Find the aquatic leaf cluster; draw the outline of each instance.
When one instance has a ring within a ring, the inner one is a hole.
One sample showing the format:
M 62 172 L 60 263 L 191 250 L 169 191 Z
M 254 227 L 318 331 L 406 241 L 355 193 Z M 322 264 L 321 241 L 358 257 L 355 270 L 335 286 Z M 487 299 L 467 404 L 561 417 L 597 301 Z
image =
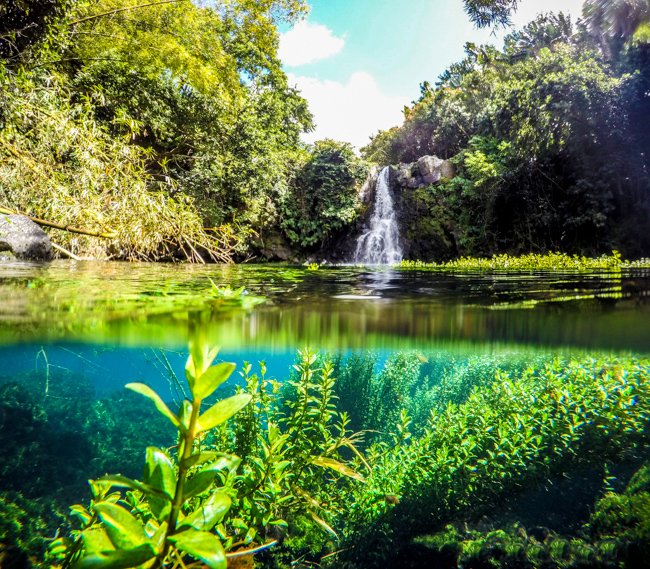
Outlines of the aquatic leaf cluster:
M 189 396 L 177 410 L 142 383 L 130 385 L 163 423 L 178 433 L 178 446 L 146 448 L 144 477 L 123 473 L 93 479 L 91 505 L 72 507 L 76 529 L 68 537 L 66 528 L 50 548 L 50 564 L 112 567 L 188 565 L 191 559 L 216 567 L 256 562 L 263 567 L 284 568 L 300 562 L 340 567 L 381 567 L 413 558 L 415 536 L 444 532 L 427 545 L 427 555 L 438 552 L 432 544 L 468 542 L 452 549 L 456 559 L 491 559 L 489 552 L 517 550 L 518 561 L 542 558 L 546 547 L 557 559 L 580 558 L 580 551 L 601 552 L 615 535 L 617 558 L 648 542 L 642 530 L 650 513 L 644 510 L 647 474 L 637 476 L 626 494 L 608 493 L 591 520 L 588 533 L 566 535 L 554 529 L 548 538 L 499 522 L 498 515 L 506 500 L 514 500 L 587 469 L 599 480 L 610 480 L 610 466 L 647 460 L 650 417 L 650 362 L 644 358 L 611 355 L 562 357 L 518 354 L 456 356 L 415 352 L 394 354 L 386 360 L 376 354 L 356 354 L 336 359 L 302 350 L 287 382 L 269 378 L 262 363 L 258 374 L 247 363 L 241 371 L 242 382 L 234 394 L 225 381 L 235 368 L 230 364 L 209 365 L 216 353 L 193 344 L 186 368 Z M 113 428 L 123 427 L 132 439 L 142 441 L 141 418 L 132 414 L 117 415 Z M 498 518 L 487 530 L 477 524 L 487 516 Z M 122 444 L 115 438 L 102 449 L 106 453 Z M 642 497 L 632 505 L 631 488 Z M 102 466 L 110 470 L 114 454 Z
M 120 475 L 108 475 L 91 482 L 92 500 L 90 507 L 74 506 L 71 513 L 80 520 L 81 528 L 72 539 L 55 540 L 50 549 L 50 556 L 63 558 L 62 566 L 98 568 L 182 566 L 184 556 L 188 555 L 203 562 L 212 569 L 224 569 L 227 563 L 223 542 L 226 537 L 223 531 L 211 531 L 221 523 L 230 508 L 232 500 L 226 490 L 214 488 L 207 499 L 197 502 L 194 498 L 209 489 L 221 472 L 234 472 L 239 462 L 236 456 L 213 452 L 202 452 L 196 444 L 205 433 L 224 423 L 250 402 L 250 395 L 240 394 L 218 401 L 203 411 L 202 404 L 234 371 L 234 364 L 224 363 L 212 366 L 217 350 L 210 350 L 200 341 L 191 345 L 185 370 L 192 400 L 185 399 L 177 413 L 173 412 L 154 390 L 141 383 L 127 383 L 127 388 L 147 398 L 155 407 L 179 432 L 175 464 L 163 449 L 152 447 L 147 449 L 143 482 Z M 128 488 L 126 497 L 113 488 Z
M 416 435 L 422 434 L 433 412 L 443 411 L 450 403 L 463 404 L 475 388 L 488 386 L 496 379 L 498 371 L 516 375 L 531 365 L 543 365 L 551 356 L 544 354 L 521 354 L 514 351 L 504 354 L 455 355 L 448 352 L 426 353 L 410 351 L 404 351 L 391 354 L 384 362 L 377 352 L 354 353 L 345 358 L 339 356 L 336 360 L 335 374 L 337 378 L 334 388 L 339 398 L 338 406 L 349 415 L 351 428 L 355 431 L 369 431 L 367 440 L 390 438 L 392 430 L 401 420 L 401 413 L 405 411 L 410 419 L 412 432 Z
M 217 353 L 194 343 L 185 369 L 192 399 L 184 401 L 176 414 L 156 393 L 144 384 L 127 384 L 127 388 L 149 399 L 160 414 L 177 428 L 179 436 L 175 460 L 164 448 L 148 447 L 143 481 L 119 475 L 106 475 L 91 482 L 92 500 L 88 508 L 78 505 L 71 510 L 82 526 L 72 537 L 55 541 L 49 551 L 50 557 L 62 559 L 62 566 L 97 567 L 180 567 L 188 556 L 215 568 L 226 567 L 226 559 L 249 556 L 275 544 L 286 532 L 288 521 L 310 526 L 319 552 L 323 547 L 323 536 L 338 537 L 326 520 L 345 505 L 333 502 L 325 488 L 341 485 L 341 478 L 358 482 L 364 479 L 341 455 L 342 448 L 361 456 L 355 445 L 358 441 L 346 431 L 347 417 L 337 412 L 334 404 L 332 364 L 317 365 L 317 356 L 309 351 L 302 353 L 295 367 L 296 378 L 287 385 L 293 394 L 280 402 L 271 395 L 279 387 L 261 375 L 250 375 L 249 365 L 244 370 L 245 386 L 239 393 L 213 403 L 206 411 L 200 407 L 233 372 L 234 364 L 210 365 Z M 238 421 L 227 424 L 227 420 L 239 411 Z M 125 495 L 114 489 L 127 488 Z
M 516 255 L 501 254 L 486 258 L 462 257 L 458 259 L 441 263 L 404 260 L 399 266 L 404 269 L 422 269 L 444 271 L 562 271 L 578 272 L 599 271 L 616 271 L 634 269 L 650 268 L 650 259 L 641 259 L 633 261 L 623 260 L 619 252 L 613 251 L 611 255 L 603 255 L 599 257 L 588 257 L 557 252 L 553 253 Z
M 362 473 L 369 467 L 366 463 L 356 470 L 349 465 L 351 457 L 360 456 L 361 437 L 350 432 L 348 416 L 338 409 L 335 387 L 334 365 L 328 359 L 318 358 L 314 352 L 303 350 L 299 354 L 291 379 L 283 384 L 268 378 L 263 364 L 259 374 L 252 374 L 250 364 L 243 369 L 245 390 L 253 399 L 218 441 L 219 446 L 225 446 L 243 458 L 234 484 L 237 490 L 232 509 L 233 524 L 245 537 L 246 542 L 263 539 L 286 540 L 289 551 L 297 550 L 305 554 L 318 555 L 328 548 L 328 542 L 337 540 L 339 536 L 330 523 L 345 506 L 345 493 L 332 493 L 331 488 L 346 488 L 364 481 Z M 286 551 L 278 553 L 277 558 L 288 557 Z
M 650 368 L 647 361 L 630 358 L 601 360 L 586 358 L 567 361 L 558 360 L 511 375 L 500 373 L 490 385 L 475 390 L 462 405 L 450 404 L 444 411 L 433 413 L 421 437 L 404 437 L 401 433 L 408 428 L 408 416 L 396 434 L 396 443 L 382 442 L 368 449 L 366 460 L 374 466 L 360 494 L 356 495 L 345 517 L 349 536 L 357 548 L 357 559 L 364 559 L 362 566 L 381 566 L 387 556 L 396 554 L 395 546 L 428 527 L 434 529 L 459 516 L 477 516 L 495 506 L 506 496 L 556 477 L 582 464 L 604 464 L 641 451 L 647 443 L 647 427 L 650 416 Z M 384 498 L 388 495 L 401 497 L 397 506 Z
M 505 529 L 497 529 L 485 532 L 465 529 L 451 525 L 447 526 L 443 532 L 430 536 L 422 536 L 415 539 L 412 553 L 406 557 L 404 567 L 427 563 L 442 569 L 461 567 L 514 567 L 522 569 L 533 569 L 538 567 L 572 569 L 584 568 L 605 569 L 617 567 L 644 567 L 650 554 L 650 494 L 648 484 L 650 468 L 647 464 L 635 474 L 624 491 L 620 493 L 610 491 L 596 502 L 587 524 L 575 535 L 564 535 L 544 528 L 528 531 L 518 523 Z

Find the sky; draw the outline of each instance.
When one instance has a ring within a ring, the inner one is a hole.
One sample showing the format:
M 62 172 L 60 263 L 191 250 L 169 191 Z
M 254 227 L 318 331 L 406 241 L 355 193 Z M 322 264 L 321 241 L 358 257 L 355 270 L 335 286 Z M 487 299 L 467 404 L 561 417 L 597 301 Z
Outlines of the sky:
M 464 57 L 465 42 L 490 43 L 501 47 L 507 31 L 475 30 L 463 9 L 463 0 L 310 0 L 311 11 L 306 19 L 281 32 L 279 54 L 291 85 L 298 88 L 308 101 L 316 123 L 315 131 L 303 136 L 306 142 L 329 138 L 349 142 L 358 148 L 367 144 L 371 135 L 402 123 L 402 108 L 419 97 L 419 85 L 426 80 L 433 84 L 448 66 Z M 574 22 L 580 16 L 582 0 L 523 0 L 513 19 L 514 29 L 523 26 L 541 12 L 562 11 L 571 15 Z

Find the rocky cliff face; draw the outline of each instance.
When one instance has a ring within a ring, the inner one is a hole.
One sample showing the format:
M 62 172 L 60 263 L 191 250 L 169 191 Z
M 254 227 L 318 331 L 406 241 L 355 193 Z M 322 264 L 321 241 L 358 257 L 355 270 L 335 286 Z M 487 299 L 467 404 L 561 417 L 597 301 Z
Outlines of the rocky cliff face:
M 443 160 L 435 156 L 424 156 L 412 163 L 403 163 L 393 167 L 395 173 L 394 180 L 396 185 L 402 188 L 415 189 L 431 185 L 440 182 L 443 178 L 448 179 L 453 178 L 456 173 L 452 164 L 449 160 Z
M 448 160 L 443 160 L 435 156 L 423 156 L 415 162 L 393 166 L 391 170 L 391 185 L 398 214 L 401 238 L 405 248 L 405 258 L 427 260 L 446 260 L 458 255 L 457 246 L 452 227 L 448 225 L 449 217 L 444 210 L 444 205 L 437 187 L 440 182 L 455 177 L 454 165 Z

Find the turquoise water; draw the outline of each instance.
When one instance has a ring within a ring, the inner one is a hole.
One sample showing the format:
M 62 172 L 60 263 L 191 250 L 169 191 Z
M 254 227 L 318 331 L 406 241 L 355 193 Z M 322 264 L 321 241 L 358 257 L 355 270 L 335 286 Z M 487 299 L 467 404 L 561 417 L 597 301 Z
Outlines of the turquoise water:
M 338 409 L 348 413 L 351 431 L 365 431 L 364 449 L 393 439 L 403 411 L 409 415 L 412 440 L 433 435 L 431 417 L 442 417 L 448 404 L 458 405 L 454 421 L 470 410 L 472 393 L 487 393 L 506 376 L 527 389 L 538 389 L 525 374 L 548 366 L 550 377 L 567 377 L 567 389 L 580 379 L 569 371 L 572 359 L 594 376 L 594 385 L 609 366 L 633 377 L 635 389 L 644 389 L 650 343 L 650 271 L 583 273 L 447 273 L 352 266 L 308 268 L 276 265 L 199 266 L 56 261 L 48 265 L 9 262 L 0 266 L 0 509 L 15 503 L 26 511 L 22 526 L 32 539 L 0 524 L 0 556 L 7 545 L 31 551 L 33 564 L 43 557 L 45 535 L 70 529 L 64 515 L 68 504 L 89 501 L 87 480 L 113 471 L 139 478 L 145 448 L 151 444 L 173 448 L 173 436 L 152 407 L 126 391 L 123 385 L 136 381 L 152 386 L 172 407 L 188 396 L 185 374 L 189 338 L 199 330 L 210 345 L 222 347 L 216 361 L 235 362 L 237 372 L 216 394 L 224 397 L 245 386 L 244 362 L 252 363 L 251 373 L 260 373 L 262 361 L 268 378 L 285 385 L 297 376 L 298 349 L 309 348 L 320 354 L 315 366 L 333 360 Z M 604 475 L 590 458 L 571 468 L 550 472 L 540 481 L 527 475 L 539 468 L 534 461 L 521 470 L 510 456 L 515 502 L 502 511 L 493 508 L 487 528 L 510 522 L 549 526 L 556 532 L 576 532 L 585 523 L 603 489 Z M 644 410 L 633 407 L 619 413 L 634 420 L 608 464 L 612 487 L 622 490 L 632 474 L 647 458 Z M 435 532 L 457 519 L 474 520 L 485 512 L 471 505 L 427 526 L 418 523 L 419 531 Z M 355 543 L 354 523 L 341 508 L 329 512 L 341 543 Z M 393 491 L 369 473 L 367 485 L 408 503 L 411 483 L 406 472 Z M 411 538 L 396 532 L 392 538 L 403 545 Z M 605 421 L 605 407 L 588 421 Z M 342 500 L 367 504 L 361 494 Z M 388 515 L 375 506 L 364 515 Z M 526 396 L 542 402 L 544 393 Z M 551 500 L 563 507 L 539 506 Z M 551 487 L 564 488 L 559 494 L 549 494 Z M 326 543 L 321 556 L 336 546 Z M 288 396 L 278 387 L 277 400 Z M 416 452 L 405 441 L 404 452 Z M 559 482 L 575 480 L 565 488 Z M 382 473 L 379 462 L 372 472 Z

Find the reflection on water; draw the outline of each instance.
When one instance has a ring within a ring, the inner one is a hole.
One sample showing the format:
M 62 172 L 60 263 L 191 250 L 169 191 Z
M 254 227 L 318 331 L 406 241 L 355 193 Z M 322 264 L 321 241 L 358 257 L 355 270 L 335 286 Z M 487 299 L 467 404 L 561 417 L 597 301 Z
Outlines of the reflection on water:
M 214 341 L 228 348 L 255 347 L 280 351 L 302 345 L 333 348 L 401 348 L 474 342 L 561 345 L 644 350 L 650 345 L 649 309 L 650 275 L 648 271 L 590 274 L 527 273 L 523 274 L 451 274 L 343 266 L 310 271 L 305 268 L 272 265 L 206 266 L 80 262 L 59 261 L 46 266 L 25 263 L 3 264 L 0 270 L 0 341 L 5 343 L 70 339 L 131 345 L 185 346 L 189 322 L 201 311 Z M 220 286 L 245 287 L 251 294 L 265 296 L 268 302 L 247 311 L 231 311 L 214 297 L 211 281 Z

